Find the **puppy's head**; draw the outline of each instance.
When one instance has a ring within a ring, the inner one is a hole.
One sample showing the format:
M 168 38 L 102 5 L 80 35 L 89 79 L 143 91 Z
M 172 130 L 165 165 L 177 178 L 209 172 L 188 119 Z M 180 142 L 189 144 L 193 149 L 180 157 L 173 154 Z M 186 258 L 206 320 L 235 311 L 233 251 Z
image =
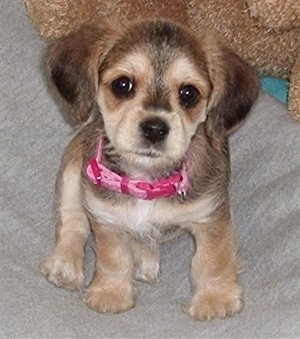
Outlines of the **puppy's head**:
M 223 139 L 244 120 L 258 92 L 258 79 L 252 69 L 237 56 L 222 46 L 213 38 L 206 34 L 197 38 L 187 29 L 167 21 L 148 21 L 134 23 L 120 27 L 116 24 L 107 23 L 97 27 L 83 27 L 80 31 L 53 44 L 49 49 L 48 62 L 52 78 L 62 96 L 70 106 L 73 119 L 77 122 L 83 122 L 88 119 L 95 101 L 98 105 L 104 122 L 105 132 L 112 144 L 122 157 L 132 164 L 145 169 L 174 164 L 183 158 L 200 124 L 204 124 L 207 135 L 213 139 Z

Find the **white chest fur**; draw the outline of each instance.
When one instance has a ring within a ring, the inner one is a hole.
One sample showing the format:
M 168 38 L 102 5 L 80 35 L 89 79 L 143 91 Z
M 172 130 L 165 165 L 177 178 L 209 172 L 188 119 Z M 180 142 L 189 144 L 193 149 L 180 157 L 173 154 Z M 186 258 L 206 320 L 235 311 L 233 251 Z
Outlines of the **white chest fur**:
M 154 235 L 167 227 L 174 225 L 183 227 L 187 227 L 197 223 L 208 222 L 212 213 L 216 208 L 219 202 L 214 196 L 206 197 L 189 203 L 181 204 L 170 203 L 168 199 L 159 199 L 151 201 L 143 200 L 130 201 L 124 204 L 114 204 L 95 197 L 92 193 L 88 191 L 85 198 L 85 206 L 98 222 L 102 224 L 118 227 L 143 235 Z

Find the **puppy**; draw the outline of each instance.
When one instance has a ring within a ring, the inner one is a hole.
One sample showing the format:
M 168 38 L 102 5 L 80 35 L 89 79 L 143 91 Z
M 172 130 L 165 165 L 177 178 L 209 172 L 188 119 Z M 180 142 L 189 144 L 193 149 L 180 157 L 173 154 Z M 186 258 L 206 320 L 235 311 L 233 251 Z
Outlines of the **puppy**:
M 188 29 L 168 21 L 152 20 L 125 24 L 106 22 L 96 27 L 82 27 L 79 31 L 52 44 L 48 51 L 48 68 L 54 83 L 69 107 L 72 120 L 81 126 L 65 151 L 56 183 L 57 220 L 55 252 L 41 265 L 41 270 L 50 282 L 67 289 L 80 289 L 84 280 L 84 253 L 86 242 L 91 229 L 95 238 L 95 249 L 96 260 L 94 276 L 84 293 L 84 300 L 88 307 L 98 312 L 118 313 L 134 307 L 133 279 L 149 282 L 155 281 L 159 272 L 159 239 L 172 229 L 182 229 L 192 233 L 197 247 L 191 265 L 191 279 L 195 286 L 195 294 L 184 312 L 196 320 L 209 320 L 235 314 L 242 309 L 242 291 L 237 281 L 238 268 L 234 243 L 228 189 L 230 171 L 228 137 L 244 120 L 259 91 L 259 83 L 256 73 L 243 61 L 208 34 L 196 38 Z

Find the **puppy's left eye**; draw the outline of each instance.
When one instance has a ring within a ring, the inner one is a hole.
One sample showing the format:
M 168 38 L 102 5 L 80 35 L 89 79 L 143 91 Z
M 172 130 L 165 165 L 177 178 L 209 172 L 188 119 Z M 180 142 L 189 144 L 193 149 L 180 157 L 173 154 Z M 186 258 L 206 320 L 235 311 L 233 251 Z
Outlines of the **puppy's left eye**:
M 117 97 L 126 98 L 133 94 L 134 86 L 133 81 L 129 78 L 125 76 L 123 76 L 113 81 L 111 85 L 112 91 Z
M 179 91 L 179 100 L 181 105 L 187 108 L 191 108 L 192 106 L 196 105 L 199 100 L 200 96 L 200 91 L 199 93 L 198 89 L 191 85 L 185 85 L 187 86 L 182 86 Z

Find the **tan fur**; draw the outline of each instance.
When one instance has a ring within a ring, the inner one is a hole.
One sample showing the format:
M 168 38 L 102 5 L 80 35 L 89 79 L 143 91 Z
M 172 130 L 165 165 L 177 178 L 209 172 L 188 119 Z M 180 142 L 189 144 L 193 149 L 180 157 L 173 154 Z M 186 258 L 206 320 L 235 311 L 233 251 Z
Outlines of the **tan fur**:
M 207 76 L 205 73 L 205 67 L 200 74 L 198 67 L 190 62 L 189 58 L 184 57 L 179 57 L 172 62 L 166 71 L 166 78 L 167 82 L 171 84 L 177 89 L 181 84 L 192 84 L 199 89 L 201 97 L 201 105 L 204 107 L 202 108 L 198 106 L 188 112 L 187 117 L 192 123 L 197 124 L 201 122 L 205 121 L 206 117 L 205 112 L 205 107 L 207 103 L 211 90 L 210 84 L 207 80 Z M 177 106 L 177 109 L 181 109 L 178 106 L 178 100 L 177 96 L 171 97 L 172 106 Z M 199 111 L 200 109 L 203 113 L 199 115 Z M 172 93 L 176 93 L 176 90 L 173 89 Z
M 51 282 L 58 286 L 70 289 L 79 289 L 83 284 L 84 247 L 91 228 L 95 239 L 96 266 L 94 276 L 84 295 L 84 302 L 96 312 L 117 313 L 127 310 L 134 306 L 133 279 L 151 282 L 155 281 L 159 273 L 159 241 L 171 230 L 181 229 L 189 232 L 195 237 L 196 253 L 192 262 L 191 273 L 196 292 L 185 312 L 197 320 L 220 318 L 239 312 L 242 308 L 241 291 L 237 281 L 237 266 L 232 229 L 228 192 L 229 168 L 228 134 L 243 122 L 258 92 L 258 81 L 254 71 L 239 58 L 206 35 L 198 40 L 185 28 L 166 21 L 148 21 L 135 23 L 119 28 L 118 24 L 110 23 L 93 28 L 85 27 L 77 33 L 53 44 L 49 49 L 48 64 L 51 75 L 59 91 L 71 107 L 70 117 L 78 120 L 78 113 L 84 121 L 91 119 L 77 133 L 65 151 L 57 181 L 56 196 L 58 217 L 55 252 L 42 265 L 42 271 Z M 188 160 L 188 175 L 190 184 L 185 196 L 176 196 L 147 201 L 96 186 L 88 180 L 84 170 L 88 160 L 95 155 L 97 142 L 100 136 L 104 136 L 103 164 L 118 173 L 145 181 L 151 181 L 163 178 L 181 167 L 184 160 Z M 162 140 L 149 141 L 142 131 L 141 125 L 150 118 L 165 122 L 168 132 Z M 114 92 L 112 85 L 115 80 L 125 76 L 132 82 L 133 91 L 125 97 Z M 180 94 L 183 86 L 194 86 L 199 94 L 191 105 L 183 103 Z M 100 111 L 91 116 L 91 107 L 97 102 Z M 81 39 L 85 39 L 85 44 L 80 44 Z
M 86 214 L 81 206 L 80 187 L 80 175 L 81 167 L 72 164 L 65 167 L 62 173 L 62 178 L 60 178 L 60 197 L 58 213 L 58 222 L 56 230 L 56 245 L 54 253 L 42 264 L 41 268 L 42 272 L 46 275 L 49 280 L 58 286 L 70 289 L 79 289 L 83 282 L 84 278 L 83 272 L 84 266 L 84 246 L 90 231 L 89 223 Z
M 238 312 L 242 309 L 241 289 L 237 283 L 237 278 L 238 268 L 235 257 L 231 221 L 226 219 L 214 223 L 197 225 L 192 230 L 196 243 L 196 253 L 193 259 L 191 269 L 192 280 L 196 283 L 196 292 L 190 304 L 186 309 L 187 313 L 197 320 L 210 320 L 214 318 L 223 318 Z
M 112 229 L 93 222 L 91 224 L 96 240 L 95 252 L 97 260 L 95 273 L 91 283 L 84 295 L 84 301 L 89 307 L 99 312 L 112 313 L 118 313 L 127 310 L 133 306 L 134 300 L 132 281 L 133 267 L 133 258 L 130 246 L 130 241 L 129 236 L 125 233 L 120 233 Z

